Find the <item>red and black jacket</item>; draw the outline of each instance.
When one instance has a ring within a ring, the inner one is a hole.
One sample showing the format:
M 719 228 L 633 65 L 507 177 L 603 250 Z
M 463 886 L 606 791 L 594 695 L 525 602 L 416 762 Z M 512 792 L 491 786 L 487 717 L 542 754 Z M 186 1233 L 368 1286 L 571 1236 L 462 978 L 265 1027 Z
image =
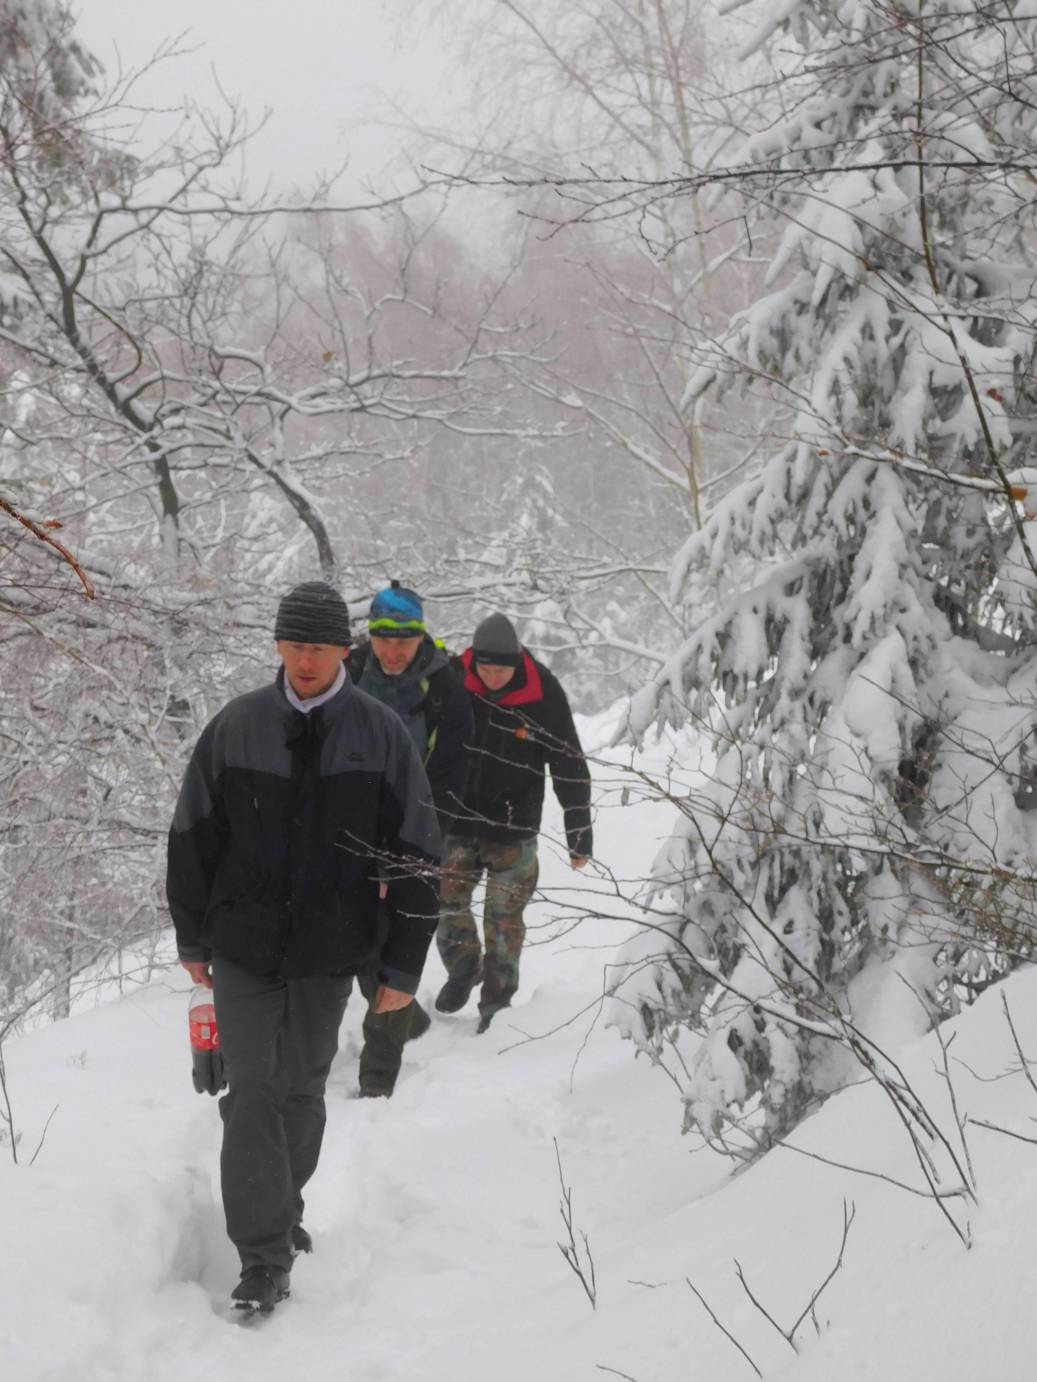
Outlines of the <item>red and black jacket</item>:
M 467 751 L 467 767 L 463 797 L 464 809 L 451 827 L 451 834 L 509 843 L 537 835 L 542 817 L 546 769 L 550 770 L 553 788 L 563 809 L 568 849 L 572 857 L 591 856 L 590 775 L 565 693 L 552 673 L 523 649 L 523 662 L 501 695 L 490 694 L 472 666 L 470 648 L 462 656 L 465 673 L 464 686 L 471 699 L 475 731 Z

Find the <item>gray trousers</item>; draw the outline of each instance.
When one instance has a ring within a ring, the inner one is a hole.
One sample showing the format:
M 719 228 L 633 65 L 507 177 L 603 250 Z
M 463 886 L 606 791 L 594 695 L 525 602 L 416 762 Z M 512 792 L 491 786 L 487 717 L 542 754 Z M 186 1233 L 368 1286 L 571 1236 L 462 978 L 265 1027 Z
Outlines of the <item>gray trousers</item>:
M 212 963 L 216 1019 L 229 1087 L 219 1104 L 224 1130 L 221 1158 L 221 1182 L 228 1234 L 239 1253 L 243 1269 L 256 1265 L 291 1267 L 290 1232 L 303 1215 L 302 1190 L 317 1167 L 326 1119 L 324 1093 L 328 1074 L 337 1049 L 339 1028 L 352 984 L 351 977 L 321 975 L 292 980 L 255 974 L 218 957 Z

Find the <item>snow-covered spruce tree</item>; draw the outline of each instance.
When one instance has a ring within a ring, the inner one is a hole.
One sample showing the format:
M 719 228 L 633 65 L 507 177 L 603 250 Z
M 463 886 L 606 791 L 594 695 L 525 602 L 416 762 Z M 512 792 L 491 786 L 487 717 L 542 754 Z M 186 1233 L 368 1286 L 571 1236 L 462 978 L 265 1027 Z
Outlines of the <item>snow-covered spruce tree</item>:
M 858 1059 L 949 1012 L 1031 950 L 1037 818 L 1027 815 L 1037 679 L 1037 523 L 1033 469 L 1037 298 L 1032 167 L 1037 139 L 1037 16 L 1014 1 L 886 4 L 878 0 L 767 0 L 749 53 L 779 68 L 772 90 L 786 113 L 748 141 L 733 172 L 749 218 L 783 231 L 763 296 L 702 354 L 685 406 L 712 389 L 737 408 L 737 387 L 781 393 L 788 406 L 789 434 L 774 438 L 760 472 L 729 493 L 674 561 L 672 597 L 694 607 L 701 582 L 727 579 L 729 594 L 632 705 L 631 731 L 642 736 L 654 720 L 698 719 L 716 739 L 716 773 L 682 808 L 681 825 L 657 862 L 650 924 L 628 960 L 616 1020 L 657 1060 L 677 1048 L 688 1126 L 743 1152 L 766 1145 L 860 1069 Z

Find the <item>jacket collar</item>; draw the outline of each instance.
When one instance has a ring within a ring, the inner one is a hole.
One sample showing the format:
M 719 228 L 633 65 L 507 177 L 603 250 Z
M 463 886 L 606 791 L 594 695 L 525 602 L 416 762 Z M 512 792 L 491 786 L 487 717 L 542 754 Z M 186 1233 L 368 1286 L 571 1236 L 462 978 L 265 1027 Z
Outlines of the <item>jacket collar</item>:
M 297 697 L 289 698 L 283 664 L 269 688 L 278 707 L 288 721 L 305 724 L 308 719 L 321 720 L 327 717 L 334 718 L 341 714 L 351 700 L 352 684 L 342 665 L 343 680 L 336 690 L 332 688 L 321 697 L 312 698 L 314 703 L 307 712 L 296 708 Z
M 307 715 L 330 701 L 342 690 L 346 680 L 345 666 L 344 661 L 339 667 L 335 680 L 327 690 L 317 696 L 303 700 L 299 698 L 285 676 L 282 669 L 280 675 L 281 686 L 286 700 L 295 710 Z
M 497 697 L 488 696 L 486 687 L 472 665 L 472 649 L 468 648 L 462 655 L 462 660 L 465 670 L 464 686 L 467 691 L 500 706 L 513 707 L 543 700 L 543 689 L 539 672 L 534 661 L 524 648 L 522 652 L 523 661 L 522 666 L 525 676 L 524 684 Z

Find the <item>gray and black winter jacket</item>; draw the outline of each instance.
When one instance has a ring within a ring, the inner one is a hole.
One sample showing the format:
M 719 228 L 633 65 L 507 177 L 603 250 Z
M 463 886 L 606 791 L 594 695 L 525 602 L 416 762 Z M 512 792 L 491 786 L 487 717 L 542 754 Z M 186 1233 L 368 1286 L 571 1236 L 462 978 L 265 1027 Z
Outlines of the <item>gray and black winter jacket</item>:
M 441 845 L 428 782 L 409 734 L 398 717 L 346 681 L 334 698 L 304 715 L 285 699 L 282 669 L 276 682 L 228 703 L 204 729 L 189 764 L 169 836 L 167 890 L 181 960 L 225 958 L 253 972 L 291 977 L 361 971 L 380 947 L 380 981 L 404 992 L 415 993 L 438 914 L 433 873 Z M 378 936 L 379 881 L 388 882 L 388 936 Z

